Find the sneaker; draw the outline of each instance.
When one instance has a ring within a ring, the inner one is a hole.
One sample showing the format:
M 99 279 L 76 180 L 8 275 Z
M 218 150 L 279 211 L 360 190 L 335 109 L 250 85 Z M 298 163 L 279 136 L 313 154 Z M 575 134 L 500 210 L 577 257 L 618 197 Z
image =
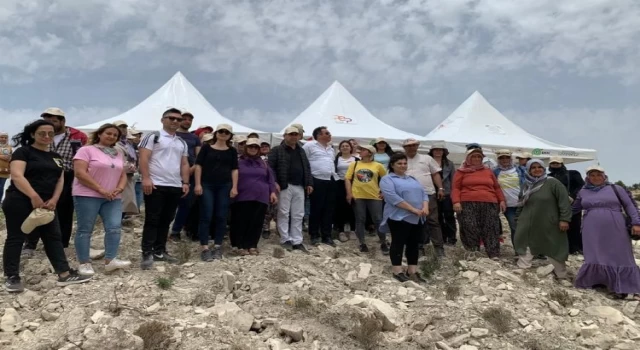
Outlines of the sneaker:
M 212 253 L 212 258 L 215 260 L 219 260 L 223 258 L 222 251 L 222 247 L 220 246 L 215 246 Z
M 77 271 L 79 275 L 86 276 L 93 276 L 95 273 L 90 263 L 85 263 L 87 264 L 80 264 Z
M 417 283 L 426 283 L 427 281 L 423 278 L 421 277 L 420 273 L 417 272 L 408 276 L 410 280 L 411 280 Z
M 158 254 L 154 253 L 153 256 L 154 261 L 164 261 L 171 264 L 177 264 L 179 260 L 178 259 L 173 257 L 166 252 L 165 252 Z
M 65 277 L 58 276 L 58 280 L 57 285 L 60 286 L 65 286 L 73 284 L 78 284 L 85 283 L 91 280 L 93 276 L 89 276 L 79 275 L 77 271 L 73 270 L 70 270 L 68 275 Z
M 4 288 L 7 292 L 14 293 L 24 292 L 24 287 L 19 276 L 15 275 L 17 276 L 11 276 L 7 277 L 5 282 L 4 284 Z
M 310 253 L 307 249 L 303 244 L 292 245 L 292 250 L 298 250 L 306 254 L 310 254 Z
M 209 262 L 213 260 L 213 258 L 211 250 L 207 249 L 202 251 L 200 256 L 202 261 Z
M 21 256 L 24 258 L 30 258 L 34 256 L 35 254 L 35 250 L 33 249 L 28 248 L 24 248 L 22 251 Z
M 410 280 L 410 279 L 403 271 L 402 273 L 394 274 L 393 273 L 393 278 L 397 280 L 402 283 L 403 283 Z
M 385 255 L 389 255 L 389 245 L 385 242 L 381 244 L 381 250 L 384 256 Z
M 311 241 L 311 245 L 316 246 L 320 245 L 321 241 L 321 239 L 319 238 L 312 238 Z
M 120 269 L 125 269 L 130 267 L 131 266 L 131 262 L 126 260 L 112 259 L 109 264 L 105 264 L 105 272 L 111 272 Z
M 321 241 L 322 243 L 333 247 L 336 247 L 336 245 L 332 238 L 326 238 Z
M 345 242 L 349 241 L 349 237 L 347 233 L 345 232 L 340 232 L 338 235 L 338 240 L 341 242 Z
M 181 237 L 179 233 L 177 234 L 172 233 L 171 235 L 170 233 L 169 240 L 170 242 L 177 243 L 181 242 Z
M 140 264 L 140 268 L 143 270 L 148 270 L 152 268 L 154 263 L 154 258 L 153 254 L 143 254 L 143 256 L 142 260 Z
M 369 252 L 369 249 L 366 244 L 361 244 L 359 248 L 360 250 L 360 252 L 365 253 Z
M 287 242 L 281 244 L 282 248 L 286 249 L 288 251 L 292 251 L 293 249 L 293 245 L 291 241 L 287 241 Z

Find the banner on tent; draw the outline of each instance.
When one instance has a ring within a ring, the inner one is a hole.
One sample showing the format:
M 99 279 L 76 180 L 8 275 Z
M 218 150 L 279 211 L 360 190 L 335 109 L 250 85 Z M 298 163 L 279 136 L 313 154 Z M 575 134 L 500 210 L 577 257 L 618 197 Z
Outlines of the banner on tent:
M 338 124 L 356 124 L 355 120 L 351 118 L 347 117 L 343 115 L 335 115 L 334 117 L 334 121 Z

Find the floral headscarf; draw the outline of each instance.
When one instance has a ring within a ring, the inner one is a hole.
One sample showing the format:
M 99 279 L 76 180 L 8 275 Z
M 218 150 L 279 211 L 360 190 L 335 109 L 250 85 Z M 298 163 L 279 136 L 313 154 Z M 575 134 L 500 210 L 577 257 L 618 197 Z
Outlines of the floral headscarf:
M 480 154 L 483 158 L 485 156 L 484 155 L 481 149 L 472 149 L 468 151 L 467 152 L 466 158 L 465 160 L 462 164 L 458 170 L 459 171 L 465 173 L 472 173 L 479 170 L 485 169 L 485 165 L 482 163 L 478 165 L 471 165 L 471 157 L 476 153 Z
M 539 190 L 544 184 L 547 178 L 546 169 L 543 162 L 538 159 L 532 159 L 527 162 L 526 168 L 525 181 L 523 185 L 521 194 L 519 199 L 518 206 L 524 206 L 531 195 Z M 538 177 L 535 177 L 530 174 L 530 170 L 533 164 L 538 164 L 542 166 L 545 170 L 542 176 Z

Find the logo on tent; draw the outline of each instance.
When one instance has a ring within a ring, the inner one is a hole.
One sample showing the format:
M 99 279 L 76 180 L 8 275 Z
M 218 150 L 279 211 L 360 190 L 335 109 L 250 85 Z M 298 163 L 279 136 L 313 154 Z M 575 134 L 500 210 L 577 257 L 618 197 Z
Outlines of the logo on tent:
M 354 124 L 354 122 L 352 118 L 349 118 L 342 115 L 335 115 L 334 118 L 335 122 L 339 124 Z
M 531 153 L 532 153 L 533 156 L 548 155 L 550 155 L 550 152 L 542 149 L 536 148 L 537 149 L 533 149 Z

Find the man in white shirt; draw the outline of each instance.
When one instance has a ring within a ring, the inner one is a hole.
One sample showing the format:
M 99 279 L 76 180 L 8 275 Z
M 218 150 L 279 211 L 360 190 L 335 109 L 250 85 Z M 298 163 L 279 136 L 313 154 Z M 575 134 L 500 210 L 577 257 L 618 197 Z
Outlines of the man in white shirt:
M 310 164 L 310 168 L 313 179 L 313 191 L 310 198 L 309 232 L 313 246 L 322 243 L 335 247 L 335 244 L 332 238 L 332 228 L 336 191 L 335 187 L 338 176 L 335 171 L 335 151 L 331 144 L 331 135 L 326 127 L 317 127 L 313 132 L 314 141 L 306 142 L 303 147 Z
M 161 119 L 163 126 L 162 130 L 146 134 L 139 144 L 139 169 L 141 174 L 146 212 L 141 244 L 142 254 L 141 269 L 147 270 L 152 268 L 154 261 L 164 261 L 177 264 L 178 260 L 167 253 L 166 247 L 169 231 L 169 226 L 175 216 L 180 199 L 188 194 L 190 186 L 189 182 L 190 170 L 188 159 L 188 147 L 185 141 L 176 134 L 183 117 L 180 110 L 173 108 L 164 112 Z
M 444 190 L 440 173 L 442 169 L 438 164 L 431 156 L 424 154 L 418 154 L 418 150 L 420 142 L 414 139 L 408 139 L 403 142 L 403 147 L 407 156 L 408 169 L 407 174 L 417 179 L 423 186 L 429 197 L 429 212 L 423 232 L 423 236 L 421 240 L 421 249 L 430 239 L 435 249 L 438 257 L 445 257 L 444 243 L 439 222 L 438 207 L 437 201 L 444 198 Z

